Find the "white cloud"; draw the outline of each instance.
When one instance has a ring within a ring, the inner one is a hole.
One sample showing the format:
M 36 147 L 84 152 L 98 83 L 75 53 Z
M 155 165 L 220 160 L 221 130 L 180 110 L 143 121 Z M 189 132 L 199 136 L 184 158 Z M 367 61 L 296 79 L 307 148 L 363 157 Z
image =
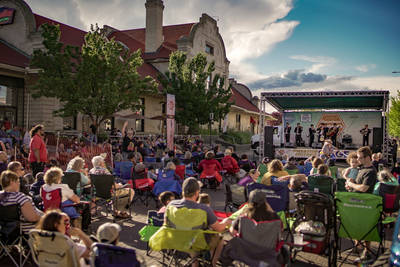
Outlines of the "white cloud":
M 355 69 L 361 72 L 367 72 L 372 69 L 375 69 L 376 67 L 376 65 L 374 64 L 368 64 L 364 65 L 356 66 Z
M 322 69 L 328 66 L 330 66 L 336 63 L 337 60 L 333 57 L 317 56 L 297 55 L 290 56 L 291 59 L 300 60 L 309 62 L 313 63 L 311 67 L 306 70 L 309 72 L 318 72 Z

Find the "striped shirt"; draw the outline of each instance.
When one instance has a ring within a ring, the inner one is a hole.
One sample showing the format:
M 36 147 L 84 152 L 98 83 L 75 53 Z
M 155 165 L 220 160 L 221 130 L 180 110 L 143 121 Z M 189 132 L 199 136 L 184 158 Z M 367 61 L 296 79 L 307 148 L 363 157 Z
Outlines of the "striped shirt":
M 38 214 L 41 214 L 41 212 L 35 208 L 34 203 L 33 203 L 31 198 L 23 193 L 21 192 L 10 192 L 0 191 L 0 205 L 5 206 L 13 205 L 18 204 L 21 208 L 25 203 L 29 202 L 31 203 L 35 210 Z M 21 222 L 21 227 L 24 232 L 28 231 L 34 228 L 36 223 L 28 222 L 24 219 L 22 212 L 20 218 Z

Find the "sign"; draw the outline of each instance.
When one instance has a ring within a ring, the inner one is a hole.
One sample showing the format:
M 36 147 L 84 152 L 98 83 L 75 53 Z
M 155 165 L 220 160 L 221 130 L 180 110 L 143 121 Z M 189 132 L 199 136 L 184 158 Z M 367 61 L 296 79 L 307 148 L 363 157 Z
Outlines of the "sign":
M 319 128 L 323 122 L 327 127 L 332 127 L 335 122 L 338 128 L 339 127 L 338 135 L 343 132 L 344 128 L 345 130 L 346 125 L 339 114 L 335 113 L 325 113 L 327 114 L 322 114 L 322 115 L 316 126 L 316 128 Z
M 0 7 L 0 25 L 5 25 L 14 23 L 13 22 L 13 21 L 15 13 L 15 9 L 6 7 Z
M 301 122 L 311 122 L 312 120 L 311 114 L 301 114 Z
M 214 113 L 210 113 L 209 115 L 210 121 L 213 121 L 214 117 Z
M 167 98 L 166 111 L 166 115 L 169 116 L 175 116 L 175 95 L 169 94 L 167 94 Z
M 167 146 L 169 150 L 173 150 L 174 148 L 174 136 L 175 124 L 175 120 L 173 119 L 167 118 L 166 122 L 167 124 Z

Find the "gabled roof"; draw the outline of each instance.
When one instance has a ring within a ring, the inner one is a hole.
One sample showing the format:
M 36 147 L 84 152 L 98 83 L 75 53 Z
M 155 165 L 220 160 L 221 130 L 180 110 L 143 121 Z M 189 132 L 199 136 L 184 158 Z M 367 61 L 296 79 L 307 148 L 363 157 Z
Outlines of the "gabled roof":
M 250 111 L 258 113 L 260 109 L 251 102 L 236 89 L 232 86 L 231 88 L 232 92 L 232 95 L 229 101 L 233 103 L 234 105 Z
M 34 14 L 36 22 L 37 30 L 40 26 L 45 23 L 50 24 L 58 24 L 60 27 L 61 34 L 60 39 L 61 42 L 65 44 L 81 47 L 83 45 L 84 41 L 84 37 L 87 32 L 79 29 L 48 18 L 42 16 L 37 14 Z
M 0 63 L 23 68 L 29 66 L 29 61 L 30 61 L 29 57 L 22 52 L 17 50 L 17 49 L 6 43 L 0 40 L 0 52 L 1 50 L 0 57 Z

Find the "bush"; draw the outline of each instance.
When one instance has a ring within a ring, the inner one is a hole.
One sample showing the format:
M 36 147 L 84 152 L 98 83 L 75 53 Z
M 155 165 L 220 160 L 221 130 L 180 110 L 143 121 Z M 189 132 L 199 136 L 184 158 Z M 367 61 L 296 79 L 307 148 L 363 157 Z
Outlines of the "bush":
M 251 136 L 254 135 L 250 132 L 242 132 L 230 130 L 228 128 L 228 131 L 220 136 L 223 140 L 236 144 L 250 144 Z

